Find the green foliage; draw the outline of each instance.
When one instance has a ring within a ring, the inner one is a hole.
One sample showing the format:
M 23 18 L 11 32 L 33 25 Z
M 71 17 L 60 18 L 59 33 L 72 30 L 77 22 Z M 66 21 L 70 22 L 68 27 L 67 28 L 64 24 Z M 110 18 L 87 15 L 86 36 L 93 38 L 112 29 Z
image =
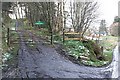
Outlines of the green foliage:
M 112 50 L 110 51 L 105 51 L 103 55 L 105 56 L 106 61 L 107 61 L 111 62 L 112 60 L 113 53 L 112 55 L 113 51 Z
M 100 45 L 105 47 L 105 49 L 109 47 L 111 50 L 117 45 L 118 37 L 110 36 L 105 36 L 101 37 L 104 39 L 100 42 Z
M 108 61 L 98 61 L 94 62 L 92 61 L 88 61 L 82 60 L 81 62 L 86 65 L 98 67 L 99 66 L 105 65 L 106 64 L 110 62 Z
M 2 45 L 3 49 L 2 56 L 3 57 L 2 59 L 3 65 L 2 63 L 3 68 L 2 66 L 3 70 L 5 67 L 9 68 L 15 64 L 17 64 L 17 55 L 19 48 L 19 44 L 15 44 L 19 42 L 18 37 L 19 37 L 16 31 L 10 31 L 10 46 L 9 47 L 5 44 L 7 44 L 6 41 L 3 41 Z M 4 40 L 6 40 L 6 38 L 1 38 Z
M 101 20 L 100 26 L 99 29 L 99 34 L 107 34 L 106 21 L 105 20 Z
M 102 66 L 107 64 L 111 62 L 112 58 L 112 52 L 107 52 L 102 55 L 103 56 L 105 57 L 105 60 L 98 60 L 95 53 L 94 52 L 94 48 L 96 48 L 96 45 L 95 47 L 93 43 L 95 42 L 93 41 L 89 41 L 86 43 L 85 43 L 78 41 L 69 40 L 64 43 L 64 44 L 66 51 L 67 49 L 68 55 L 74 56 L 73 57 L 77 60 L 79 60 L 79 62 L 85 65 L 94 66 L 98 67 L 96 66 Z M 87 59 L 80 58 L 83 56 L 89 58 Z
M 54 36 L 53 34 L 53 39 L 55 43 L 62 43 L 62 36 L 58 35 L 60 34 L 55 34 Z
M 120 22 L 120 18 L 117 16 L 114 18 L 114 22 Z
M 5 53 L 3 53 L 2 58 L 3 58 L 2 61 L 4 62 L 12 58 L 11 54 L 7 52 Z
M 94 42 L 89 40 L 90 41 L 88 41 L 85 43 L 83 43 L 86 48 L 90 51 L 90 56 L 89 56 L 92 61 L 97 61 L 96 54 L 95 56 L 94 48 L 97 46 L 93 46 Z
M 70 55 L 74 56 L 77 60 L 79 56 L 80 58 L 80 56 L 85 54 L 86 52 L 86 54 L 90 52 L 84 47 L 84 46 L 82 42 L 78 41 L 74 41 L 70 40 L 71 41 L 66 41 L 64 45 L 69 53 L 69 55 Z
M 11 8 L 12 4 L 11 2 L 2 2 L 2 10 L 5 11 L 10 12 L 9 9 Z
M 118 37 L 108 36 L 103 36 L 102 39 L 104 40 L 100 41 L 100 45 L 104 47 L 104 51 L 103 54 L 105 57 L 106 61 L 110 61 L 109 62 L 112 60 L 112 56 L 113 50 L 117 44 L 118 40 Z

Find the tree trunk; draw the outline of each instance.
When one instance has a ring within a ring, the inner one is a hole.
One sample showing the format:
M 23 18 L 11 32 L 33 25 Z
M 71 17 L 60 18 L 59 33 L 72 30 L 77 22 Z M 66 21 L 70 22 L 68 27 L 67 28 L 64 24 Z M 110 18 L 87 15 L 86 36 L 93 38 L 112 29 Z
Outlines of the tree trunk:
M 48 4 L 48 15 L 49 21 L 48 22 L 50 33 L 51 38 L 51 42 L 50 42 L 52 46 L 53 42 L 53 30 L 51 24 L 52 20 L 51 22 L 51 16 L 50 11 L 51 13 L 50 9 L 51 5 L 50 7 L 50 1 Z

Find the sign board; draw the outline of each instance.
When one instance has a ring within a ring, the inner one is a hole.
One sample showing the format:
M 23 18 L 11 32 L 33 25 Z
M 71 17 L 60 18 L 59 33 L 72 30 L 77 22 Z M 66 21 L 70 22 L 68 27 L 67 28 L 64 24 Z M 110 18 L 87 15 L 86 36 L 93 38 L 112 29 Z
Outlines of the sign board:
M 46 24 L 42 21 L 38 21 L 34 24 L 39 25 L 41 25 Z

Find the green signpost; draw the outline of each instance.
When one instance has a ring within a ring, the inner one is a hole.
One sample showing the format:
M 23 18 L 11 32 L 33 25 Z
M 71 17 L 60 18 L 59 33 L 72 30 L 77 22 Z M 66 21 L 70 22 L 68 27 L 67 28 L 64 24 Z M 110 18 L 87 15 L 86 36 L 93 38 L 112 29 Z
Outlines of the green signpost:
M 38 21 L 34 24 L 39 25 L 41 25 L 46 24 L 42 21 Z

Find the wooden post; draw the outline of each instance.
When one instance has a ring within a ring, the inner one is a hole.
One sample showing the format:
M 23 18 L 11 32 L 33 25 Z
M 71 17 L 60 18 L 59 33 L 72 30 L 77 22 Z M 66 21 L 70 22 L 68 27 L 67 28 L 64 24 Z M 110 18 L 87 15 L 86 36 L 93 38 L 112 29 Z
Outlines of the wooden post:
M 63 29 L 63 45 L 65 41 L 65 35 L 64 30 L 66 29 Z
M 9 46 L 10 41 L 9 40 L 9 34 L 10 30 L 11 29 L 7 28 L 7 45 Z
M 81 32 L 79 30 L 79 41 L 81 41 Z
M 103 55 L 103 50 L 104 50 L 102 45 L 101 48 L 102 53 Z

